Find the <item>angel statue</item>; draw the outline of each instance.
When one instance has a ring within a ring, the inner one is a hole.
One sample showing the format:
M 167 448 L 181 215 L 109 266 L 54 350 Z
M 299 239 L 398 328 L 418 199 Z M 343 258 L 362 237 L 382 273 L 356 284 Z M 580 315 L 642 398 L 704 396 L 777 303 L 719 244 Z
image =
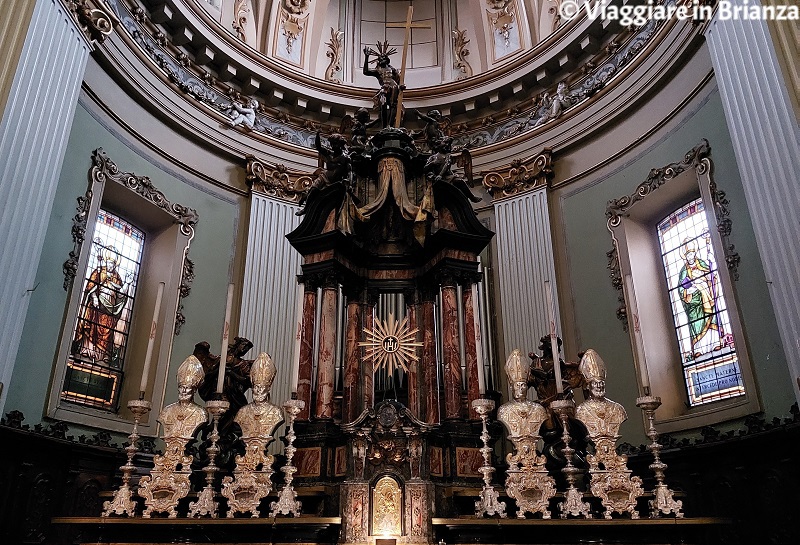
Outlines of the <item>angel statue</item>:
M 370 114 L 368 109 L 362 107 L 357 110 L 354 116 L 349 115 L 344 116 L 340 128 L 340 133 L 343 134 L 351 133 L 350 144 L 350 149 L 354 152 L 365 150 L 368 146 L 368 139 L 367 130 L 381 121 L 381 119 L 370 120 Z
M 545 92 L 540 103 L 541 107 L 536 109 L 529 120 L 530 123 L 534 120 L 534 116 L 543 113 L 541 117 L 533 123 L 533 127 L 537 127 L 557 118 L 561 116 L 564 111 L 571 106 L 573 102 L 573 98 L 569 96 L 567 83 L 562 81 L 557 86 L 556 94 L 551 97 Z
M 468 185 L 472 179 L 472 169 L 471 154 L 464 147 L 455 163 L 464 169 L 465 175 L 461 176 L 453 172 L 452 145 L 453 139 L 449 137 L 443 137 L 434 143 L 433 153 L 428 159 L 424 168 L 425 177 L 433 184 L 441 182 L 450 183 L 460 190 L 472 202 L 480 202 L 481 198 L 472 193 Z
M 310 197 L 323 188 L 334 183 L 343 182 L 349 186 L 352 176 L 352 168 L 351 159 L 346 146 L 346 138 L 342 135 L 337 133 L 331 134 L 328 138 L 329 146 L 324 146 L 319 130 L 315 139 L 315 146 L 319 153 L 320 161 L 324 162 L 324 166 L 317 169 L 315 178 L 311 185 L 309 192 L 301 197 L 298 203 L 301 207 Z M 301 208 L 295 215 L 301 215 L 305 214 L 305 208 Z
M 426 122 L 425 129 L 413 133 L 413 137 L 424 136 L 429 149 L 433 150 L 435 146 L 436 142 L 440 140 L 446 136 L 445 132 L 450 123 L 449 118 L 445 118 L 438 109 L 429 110 L 427 115 L 415 110 L 415 112 L 420 119 Z
M 229 114 L 230 118 L 227 122 L 232 127 L 241 126 L 248 130 L 252 130 L 255 128 L 256 116 L 256 112 L 259 106 L 258 101 L 251 98 L 248 102 L 246 106 L 242 106 L 235 101 L 231 102 Z
M 401 88 L 400 83 L 400 74 L 390 63 L 390 55 L 396 53 L 396 48 L 389 48 L 388 41 L 377 43 L 378 52 L 366 46 L 363 51 L 364 55 L 363 75 L 377 78 L 381 86 L 374 98 L 375 104 L 380 112 L 380 117 L 383 128 L 390 127 L 396 116 L 399 96 Z M 376 63 L 374 70 L 369 67 L 370 61 Z M 377 57 L 374 61 L 369 60 L 370 55 Z

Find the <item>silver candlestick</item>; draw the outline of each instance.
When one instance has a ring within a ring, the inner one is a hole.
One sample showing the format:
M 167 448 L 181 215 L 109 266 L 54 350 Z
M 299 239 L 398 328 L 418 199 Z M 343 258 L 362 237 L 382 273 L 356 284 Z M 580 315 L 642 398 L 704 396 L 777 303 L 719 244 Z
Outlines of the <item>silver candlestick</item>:
M 566 460 L 566 465 L 562 470 L 566 477 L 568 485 L 565 495 L 565 501 L 558 504 L 561 519 L 566 519 L 568 515 L 582 516 L 588 519 L 592 518 L 589 502 L 583 502 L 582 493 L 576 488 L 575 483 L 582 470 L 574 466 L 572 462 L 575 451 L 570 445 L 571 436 L 569 434 L 569 417 L 575 415 L 575 403 L 569 399 L 554 400 L 550 403 L 550 407 L 558 416 L 562 424 L 564 446 L 562 451 Z
M 291 514 L 296 517 L 300 517 L 301 502 L 296 500 L 297 496 L 292 486 L 293 476 L 297 469 L 293 466 L 292 461 L 296 448 L 292 445 L 296 437 L 294 431 L 293 424 L 298 414 L 302 411 L 305 406 L 304 400 L 289 399 L 283 405 L 287 415 L 288 425 L 288 429 L 286 437 L 287 441 L 287 445 L 285 451 L 287 460 L 286 465 L 282 466 L 281 469 L 285 476 L 285 485 L 279 496 L 278 501 L 270 503 L 270 517 L 276 517 L 278 513 L 285 515 Z
M 674 499 L 673 493 L 664 482 L 667 465 L 659 459 L 662 446 L 658 441 L 659 434 L 656 430 L 654 422 L 654 414 L 656 410 L 662 403 L 659 396 L 646 395 L 638 398 L 636 404 L 644 413 L 648 421 L 648 429 L 647 436 L 651 439 L 651 443 L 646 448 L 653 453 L 654 462 L 648 466 L 654 471 L 657 484 L 653 492 L 654 498 L 649 501 L 650 513 L 650 518 L 658 518 L 661 513 L 667 515 L 673 512 L 677 518 L 683 518 L 682 501 Z
M 133 458 L 138 450 L 137 443 L 139 438 L 138 427 L 142 417 L 150 411 L 152 407 L 151 402 L 141 399 L 128 401 L 127 406 L 134 416 L 134 423 L 132 431 L 128 438 L 128 444 L 125 449 L 127 453 L 127 462 L 119 468 L 122 472 L 122 485 L 115 493 L 112 500 L 104 502 L 103 507 L 102 517 L 107 517 L 113 514 L 120 515 L 135 516 L 136 502 L 132 498 L 133 493 L 130 487 L 131 477 L 136 468 L 133 464 Z
M 480 416 L 482 423 L 482 428 L 481 439 L 484 446 L 480 449 L 485 463 L 478 469 L 483 475 L 484 485 L 480 495 L 480 500 L 475 502 L 476 517 L 481 517 L 486 514 L 491 516 L 497 514 L 502 518 L 506 518 L 506 506 L 505 502 L 500 502 L 498 493 L 491 484 L 492 475 L 496 470 L 491 464 L 491 454 L 493 449 L 489 445 L 490 436 L 487 429 L 488 414 L 494 409 L 495 405 L 493 400 L 480 398 L 476 399 L 472 402 L 472 407 Z
M 203 470 L 206 475 L 206 485 L 199 494 L 197 501 L 189 503 L 188 517 L 198 517 L 209 515 L 213 518 L 218 518 L 218 508 L 219 504 L 214 499 L 215 495 L 214 486 L 215 474 L 220 470 L 216 465 L 216 458 L 220 451 L 217 443 L 220 437 L 218 430 L 218 424 L 221 417 L 230 408 L 230 403 L 225 400 L 211 400 L 206 403 L 206 408 L 211 415 L 213 420 L 212 433 L 208 436 L 211 442 L 207 450 L 209 461 Z

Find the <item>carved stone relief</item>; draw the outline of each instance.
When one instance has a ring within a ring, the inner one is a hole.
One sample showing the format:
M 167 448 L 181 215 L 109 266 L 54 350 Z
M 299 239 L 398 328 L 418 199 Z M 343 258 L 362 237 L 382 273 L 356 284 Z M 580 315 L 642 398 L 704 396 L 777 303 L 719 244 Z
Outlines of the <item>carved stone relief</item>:
M 514 195 L 537 187 L 544 186 L 553 178 L 554 174 L 552 167 L 552 151 L 546 147 L 542 152 L 524 161 L 514 160 L 506 170 L 483 173 L 482 183 L 494 198 L 504 197 Z

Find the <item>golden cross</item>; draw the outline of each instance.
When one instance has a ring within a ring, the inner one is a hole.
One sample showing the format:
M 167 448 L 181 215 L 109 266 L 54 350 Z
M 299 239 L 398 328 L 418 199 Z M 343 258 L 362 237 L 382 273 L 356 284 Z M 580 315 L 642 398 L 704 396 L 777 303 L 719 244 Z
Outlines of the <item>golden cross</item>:
M 407 54 L 410 38 L 411 28 L 432 28 L 428 25 L 420 23 L 412 23 L 413 10 L 413 6 L 409 4 L 407 15 L 406 23 L 387 23 L 386 28 L 405 28 L 400 75 L 400 80 L 399 82 L 400 88 L 398 96 L 396 116 L 395 123 L 395 127 L 399 127 L 401 118 L 402 110 L 403 87 L 406 65 Z

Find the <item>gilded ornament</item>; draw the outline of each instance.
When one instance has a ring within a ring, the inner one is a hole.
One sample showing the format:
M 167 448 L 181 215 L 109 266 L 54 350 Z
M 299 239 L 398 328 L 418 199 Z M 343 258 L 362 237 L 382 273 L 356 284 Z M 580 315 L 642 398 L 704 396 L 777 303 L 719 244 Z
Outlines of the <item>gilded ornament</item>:
M 637 499 L 643 492 L 641 479 L 631 475 L 631 471 L 627 468 L 627 456 L 616 454 L 616 443 L 619 437 L 619 427 L 627 418 L 627 413 L 622 405 L 606 398 L 605 393 L 606 365 L 595 350 L 589 349 L 582 357 L 579 368 L 589 386 L 590 397 L 577 407 L 576 416 L 587 428 L 588 438 L 594 445 L 594 453 L 586 455 L 589 464 L 590 486 L 591 493 L 600 498 L 605 509 L 604 517 L 610 520 L 612 512 L 629 513 L 632 519 L 639 519 L 639 512 L 635 509 Z

